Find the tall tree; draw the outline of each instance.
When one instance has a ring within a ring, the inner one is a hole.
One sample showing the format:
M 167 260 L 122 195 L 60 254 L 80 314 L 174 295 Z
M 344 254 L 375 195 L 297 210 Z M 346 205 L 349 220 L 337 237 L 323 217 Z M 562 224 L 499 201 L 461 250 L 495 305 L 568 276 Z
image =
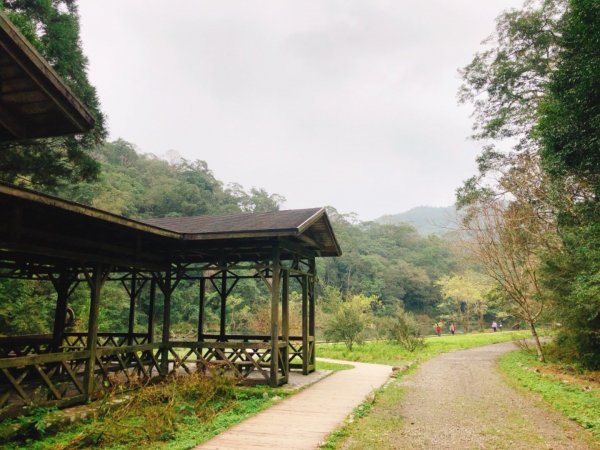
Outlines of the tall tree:
M 554 69 L 559 49 L 560 25 L 567 0 L 538 0 L 527 2 L 523 9 L 505 12 L 497 19 L 496 30 L 485 42 L 486 49 L 476 54 L 471 63 L 461 70 L 463 83 L 459 91 L 459 102 L 472 104 L 474 108 L 473 138 L 483 143 L 483 150 L 477 158 L 479 173 L 465 182 L 457 192 L 459 207 L 484 197 L 506 192 L 501 184 L 503 177 L 521 169 L 521 162 L 536 161 L 538 147 L 532 132 L 537 122 L 539 105 L 545 94 L 551 73 Z
M 541 105 L 541 116 L 536 130 L 541 146 L 542 164 L 558 185 L 569 185 L 576 194 L 569 201 L 556 203 L 560 233 L 563 243 L 563 250 L 547 260 L 547 281 L 554 291 L 560 321 L 563 325 L 559 342 L 574 355 L 578 361 L 591 368 L 600 369 L 600 234 L 600 4 L 597 0 L 571 0 L 563 22 L 557 65 L 548 85 L 548 92 Z
M 548 295 L 540 279 L 540 268 L 541 260 L 546 244 L 547 234 L 553 234 L 547 222 L 539 221 L 533 208 L 518 202 L 506 205 L 494 199 L 481 204 L 476 209 L 477 214 L 469 215 L 464 220 L 464 231 L 467 238 L 465 244 L 484 271 L 501 289 L 512 308 L 514 315 L 527 323 L 534 338 L 539 359 L 544 361 L 544 355 L 537 332 L 536 323 L 542 316 Z
M 95 89 L 89 82 L 86 71 L 88 62 L 83 52 L 79 35 L 79 19 L 75 0 L 0 0 L 0 9 L 5 10 L 11 20 L 19 28 L 32 44 L 51 65 L 73 92 L 88 108 L 96 120 L 94 128 L 89 132 L 76 136 L 28 140 L 15 143 L 4 144 L 0 152 L 0 179 L 19 184 L 53 191 L 61 184 L 68 182 L 88 181 L 97 178 L 99 171 L 99 166 L 90 155 L 90 151 L 106 137 L 106 130 L 103 116 Z

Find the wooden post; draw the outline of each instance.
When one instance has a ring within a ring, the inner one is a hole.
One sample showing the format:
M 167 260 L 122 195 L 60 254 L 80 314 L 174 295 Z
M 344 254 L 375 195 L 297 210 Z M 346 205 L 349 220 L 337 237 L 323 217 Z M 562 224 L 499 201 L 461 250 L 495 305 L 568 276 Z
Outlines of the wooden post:
M 135 303 L 137 295 L 137 273 L 134 271 L 132 275 L 131 286 L 129 293 L 130 295 L 129 316 L 128 319 L 128 336 L 127 340 L 129 346 L 134 344 L 133 338 L 135 323 Z
M 223 264 L 223 268 L 221 276 L 221 283 L 220 294 L 221 298 L 220 311 L 220 326 L 219 333 L 221 342 L 225 340 L 226 328 L 226 311 L 227 289 L 227 271 L 225 268 L 225 263 L 221 263 Z
M 282 338 L 287 345 L 283 351 L 283 355 L 282 359 L 284 364 L 283 370 L 284 374 L 284 382 L 287 383 L 289 374 L 289 270 L 284 269 L 282 273 Z
M 171 269 L 169 268 L 165 273 L 165 275 L 162 288 L 164 301 L 163 314 L 163 319 L 162 342 L 163 346 L 161 358 L 161 375 L 167 375 L 169 370 L 168 363 L 169 352 L 168 345 L 170 340 L 171 298 Z
M 308 289 L 309 277 L 306 275 L 302 275 L 301 279 L 302 291 L 302 307 L 301 305 L 302 313 L 302 371 L 303 375 L 308 375 L 309 371 L 309 363 L 310 353 L 308 335 L 309 337 L 308 320 Z
M 271 354 L 270 377 L 270 385 L 274 387 L 278 386 L 279 358 L 279 311 L 280 289 L 280 267 L 279 244 L 275 243 L 273 251 L 271 276 L 272 278 L 271 286 Z
M 198 341 L 203 340 L 204 331 L 205 309 L 206 280 L 203 275 L 200 280 L 199 303 L 198 331 L 197 333 Z
M 154 339 L 155 312 L 156 285 L 156 281 L 154 277 L 152 277 L 150 287 L 149 309 L 148 314 L 148 328 L 147 335 L 149 343 L 153 343 Z
M 315 330 L 315 291 L 316 267 L 315 258 L 311 258 L 309 262 L 309 271 L 312 276 L 307 277 L 308 284 L 309 322 L 308 333 L 311 338 L 312 336 L 312 352 L 310 352 L 310 358 L 309 365 L 313 368 L 308 370 L 314 371 L 316 362 L 316 353 Z
M 53 351 L 58 352 L 62 344 L 66 321 L 66 314 L 71 285 L 73 284 L 74 278 L 71 274 L 65 271 L 61 271 L 58 279 L 53 281 L 53 284 L 57 293 L 57 301 L 54 320 L 53 331 Z
M 98 325 L 99 307 L 101 299 L 101 292 L 104 281 L 104 275 L 102 265 L 96 265 L 91 276 L 87 275 L 91 293 L 90 298 L 90 307 L 88 325 L 87 341 L 86 350 L 90 353 L 86 364 L 84 378 L 84 394 L 87 401 L 91 400 L 94 390 L 94 379 L 96 359 L 97 341 Z

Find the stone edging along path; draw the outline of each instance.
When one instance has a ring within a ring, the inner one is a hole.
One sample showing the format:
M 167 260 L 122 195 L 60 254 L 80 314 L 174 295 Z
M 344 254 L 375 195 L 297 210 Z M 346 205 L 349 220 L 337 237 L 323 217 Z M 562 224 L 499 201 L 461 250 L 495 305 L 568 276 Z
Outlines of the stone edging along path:
M 328 435 L 342 424 L 349 414 L 368 397 L 370 393 L 382 386 L 390 378 L 392 366 L 354 362 L 347 362 L 353 365 L 353 369 L 338 371 L 298 393 L 233 427 L 196 448 L 207 450 L 270 449 L 306 450 L 318 448 Z

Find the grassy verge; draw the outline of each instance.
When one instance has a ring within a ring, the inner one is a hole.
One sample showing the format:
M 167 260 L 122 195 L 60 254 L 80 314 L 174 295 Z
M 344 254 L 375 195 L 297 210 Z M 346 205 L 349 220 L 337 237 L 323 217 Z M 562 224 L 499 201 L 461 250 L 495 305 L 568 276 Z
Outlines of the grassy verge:
M 502 356 L 499 361 L 499 367 L 512 385 L 539 394 L 545 402 L 585 428 L 589 429 L 596 438 L 600 439 L 600 383 L 589 379 L 592 377 L 569 371 L 558 365 L 550 363 L 540 363 L 533 354 L 523 351 L 515 351 Z
M 344 344 L 338 343 L 332 344 L 322 343 L 317 345 L 317 355 L 322 357 L 352 361 L 368 362 L 392 365 L 397 365 L 408 362 L 425 360 L 442 353 L 520 339 L 529 337 L 530 333 L 526 331 L 513 332 L 479 333 L 455 335 L 433 336 L 425 338 L 425 346 L 417 349 L 413 352 L 408 352 L 398 344 L 382 341 L 373 341 L 354 345 L 353 350 L 348 350 Z
M 142 447 L 152 449 L 188 449 L 211 438 L 233 425 L 257 413 L 290 394 L 279 390 L 266 387 L 233 387 L 231 380 L 190 375 L 176 378 L 160 384 L 146 387 L 125 396 L 111 397 L 112 401 L 98 407 L 93 418 L 66 427 L 53 436 L 45 436 L 38 424 L 45 422 L 42 415 L 34 418 L 36 422 L 31 429 L 32 433 L 18 442 L 9 443 L 2 447 L 8 449 L 26 448 L 35 450 L 50 449 L 54 450 L 84 448 L 119 449 L 130 449 Z M 122 400 L 116 405 L 114 399 Z
M 352 365 L 348 364 L 333 363 L 331 362 L 321 361 L 317 360 L 316 365 L 316 369 L 319 370 L 330 370 L 335 371 L 352 369 L 353 367 Z

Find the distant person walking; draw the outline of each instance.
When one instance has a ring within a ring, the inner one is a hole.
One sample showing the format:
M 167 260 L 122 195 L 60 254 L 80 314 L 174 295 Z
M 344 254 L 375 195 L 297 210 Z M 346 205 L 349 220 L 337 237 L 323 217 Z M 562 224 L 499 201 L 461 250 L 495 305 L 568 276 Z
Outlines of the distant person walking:
M 438 336 L 441 336 L 442 328 L 440 323 L 436 323 L 435 327 L 435 331 Z
M 492 322 L 492 326 L 491 326 L 494 332 L 496 332 L 498 327 L 497 323 L 498 322 L 494 321 Z
M 451 323 L 450 327 L 450 331 L 452 335 L 454 335 L 456 331 L 456 327 L 454 323 Z

